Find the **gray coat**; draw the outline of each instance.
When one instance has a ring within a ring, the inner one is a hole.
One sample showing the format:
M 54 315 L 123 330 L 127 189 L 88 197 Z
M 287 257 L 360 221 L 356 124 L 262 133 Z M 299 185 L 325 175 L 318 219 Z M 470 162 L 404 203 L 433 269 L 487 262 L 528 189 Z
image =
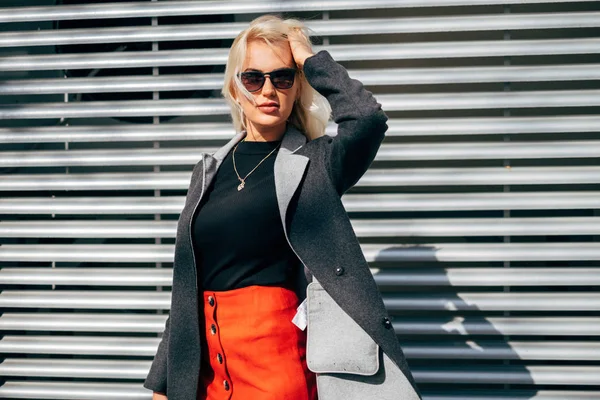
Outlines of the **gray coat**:
M 274 175 L 277 199 L 284 231 L 290 245 L 305 267 L 297 270 L 296 291 L 302 301 L 307 295 L 307 285 L 314 278 L 352 321 L 357 324 L 394 364 L 414 391 L 406 398 L 399 392 L 397 399 L 414 398 L 418 391 L 376 285 L 340 197 L 359 180 L 371 164 L 385 136 L 387 117 L 374 97 L 360 82 L 349 77 L 345 68 L 336 62 L 327 51 L 323 50 L 305 60 L 304 73 L 311 86 L 327 98 L 331 106 L 334 121 L 338 124 L 338 133 L 335 137 L 325 136 L 308 141 L 304 135 L 289 124 L 274 163 Z M 170 314 L 152 366 L 143 387 L 168 395 L 169 400 L 192 400 L 196 398 L 201 354 L 199 315 L 203 315 L 199 308 L 195 261 L 191 239 L 191 219 L 195 209 L 226 155 L 247 133 L 240 132 L 213 154 L 202 154 L 202 158 L 194 167 L 184 206 L 178 221 L 176 237 Z M 343 335 L 332 320 L 330 335 Z

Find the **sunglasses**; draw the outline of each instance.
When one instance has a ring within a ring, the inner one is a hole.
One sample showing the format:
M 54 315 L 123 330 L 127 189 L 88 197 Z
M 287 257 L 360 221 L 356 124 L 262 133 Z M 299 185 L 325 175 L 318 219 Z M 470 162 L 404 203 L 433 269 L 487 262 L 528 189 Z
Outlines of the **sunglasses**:
M 278 89 L 288 89 L 293 86 L 295 77 L 297 70 L 294 68 L 281 68 L 265 73 L 258 71 L 250 71 L 242 72 L 237 76 L 239 76 L 244 87 L 250 92 L 255 92 L 261 89 L 264 85 L 267 75 L 269 78 L 273 86 Z

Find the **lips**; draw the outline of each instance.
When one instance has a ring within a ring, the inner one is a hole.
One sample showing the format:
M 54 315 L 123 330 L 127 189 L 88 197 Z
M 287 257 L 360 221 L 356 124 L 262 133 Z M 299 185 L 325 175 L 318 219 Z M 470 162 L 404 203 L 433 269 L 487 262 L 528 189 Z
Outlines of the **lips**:
M 277 103 L 273 102 L 267 102 L 269 103 L 264 103 L 259 105 L 259 107 L 274 107 L 279 108 L 279 105 Z
M 273 113 L 277 112 L 279 108 L 279 104 L 278 104 L 274 102 L 269 102 L 259 105 L 258 108 L 264 113 Z

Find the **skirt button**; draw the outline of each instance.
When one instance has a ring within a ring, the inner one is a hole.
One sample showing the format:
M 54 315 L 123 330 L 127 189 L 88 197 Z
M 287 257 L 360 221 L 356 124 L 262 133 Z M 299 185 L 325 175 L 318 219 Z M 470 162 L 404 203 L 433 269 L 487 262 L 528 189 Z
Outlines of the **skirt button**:
M 208 299 L 208 303 L 209 301 L 210 306 L 214 306 L 214 301 L 215 303 L 213 296 L 209 296 Z
M 218 362 L 221 364 L 223 363 L 223 358 L 221 354 L 219 352 L 217 355 Z
M 214 335 L 216 334 L 216 327 L 213 323 L 211 326 L 211 334 Z
M 224 387 L 224 388 L 227 392 L 230 388 L 230 386 L 227 380 L 225 380 L 223 381 Z

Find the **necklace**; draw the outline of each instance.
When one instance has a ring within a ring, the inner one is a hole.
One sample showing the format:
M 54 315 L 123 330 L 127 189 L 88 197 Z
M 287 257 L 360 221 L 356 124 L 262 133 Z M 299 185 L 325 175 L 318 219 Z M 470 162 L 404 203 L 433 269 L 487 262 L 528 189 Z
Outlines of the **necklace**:
M 281 144 L 280 142 L 275 148 L 256 165 L 244 178 L 241 178 L 237 170 L 235 162 L 235 152 L 237 148 L 238 145 L 235 146 L 233 153 L 233 165 L 237 176 L 241 183 L 240 183 L 237 188 L 239 192 L 240 191 L 244 188 L 245 184 L 245 181 L 252 172 L 265 160 L 276 150 L 278 149 Z

